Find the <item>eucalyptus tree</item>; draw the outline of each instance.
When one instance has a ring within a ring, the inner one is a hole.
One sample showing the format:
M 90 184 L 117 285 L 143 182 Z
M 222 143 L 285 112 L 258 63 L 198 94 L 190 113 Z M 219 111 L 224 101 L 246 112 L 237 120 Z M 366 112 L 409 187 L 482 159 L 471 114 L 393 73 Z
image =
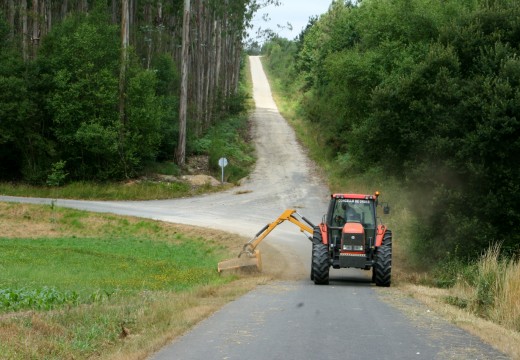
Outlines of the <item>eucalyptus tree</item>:
M 186 140 L 186 134 L 187 98 L 188 74 L 189 38 L 190 30 L 189 32 L 190 22 L 190 0 L 185 0 L 184 4 L 183 25 L 182 50 L 181 65 L 181 91 L 180 98 L 179 121 L 179 136 L 178 145 L 176 153 L 176 161 L 178 165 L 183 166 L 185 162 Z
M 30 160 L 42 174 L 56 161 L 67 160 L 67 170 L 72 178 L 107 178 L 133 175 L 144 158 L 153 160 L 153 154 L 169 154 L 171 160 L 176 149 L 185 153 L 192 140 L 203 135 L 229 113 L 237 110 L 239 74 L 242 63 L 242 42 L 255 12 L 264 4 L 278 2 L 274 0 L 150 0 L 146 1 L 128 0 L 0 0 L 0 15 L 8 26 L 6 35 L 19 55 L 26 72 L 22 78 L 26 89 L 18 94 L 24 94 L 37 109 L 26 123 L 34 122 L 34 129 L 43 129 L 39 134 L 45 141 L 35 142 L 43 145 L 32 152 L 39 160 Z M 186 131 L 181 131 L 184 126 L 179 120 L 181 89 L 181 79 L 183 16 L 184 4 L 189 4 L 186 49 L 189 55 L 184 57 L 188 70 L 184 90 Z M 160 129 L 155 137 L 137 123 L 149 124 L 151 129 Z M 148 140 L 136 140 L 149 145 L 140 147 L 129 142 L 143 135 Z M 143 99 L 139 104 L 136 88 L 142 89 Z M 100 164 L 116 164 L 108 167 L 114 171 L 104 171 Z M 121 31 L 121 37 L 115 42 L 114 32 Z
M 127 74 L 128 58 L 129 34 L 129 7 L 128 0 L 122 0 L 121 9 L 121 54 L 120 63 L 119 86 L 119 117 L 120 121 L 119 138 L 119 151 L 125 170 L 125 176 L 128 177 L 128 174 L 126 162 L 126 158 L 124 155 L 125 151 L 123 147 L 125 142 L 124 138 L 126 123 L 126 108 L 125 106 Z

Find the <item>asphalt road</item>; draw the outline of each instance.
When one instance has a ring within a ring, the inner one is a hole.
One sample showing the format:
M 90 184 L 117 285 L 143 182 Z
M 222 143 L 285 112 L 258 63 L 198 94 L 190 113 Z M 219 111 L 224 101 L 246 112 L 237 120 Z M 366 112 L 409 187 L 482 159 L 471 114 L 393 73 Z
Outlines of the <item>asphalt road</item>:
M 153 359 L 410 359 L 507 359 L 503 355 L 469 334 L 451 325 L 412 299 L 404 298 L 397 300 L 406 306 L 395 307 L 387 297 L 395 298 L 390 289 L 376 289 L 370 282 L 370 273 L 352 269 L 331 270 L 331 282 L 329 286 L 316 286 L 308 279 L 311 245 L 293 224 L 283 224 L 264 240 L 265 245 L 278 250 L 292 263 L 290 269 L 298 280 L 276 282 L 260 287 L 226 306 L 173 343 L 154 355 Z M 253 115 L 253 130 L 258 159 L 254 172 L 239 188 L 216 194 L 186 199 L 139 202 L 113 202 L 58 200 L 57 205 L 86 210 L 136 216 L 224 230 L 251 237 L 266 224 L 272 221 L 288 208 L 294 208 L 315 223 L 319 223 L 327 207 L 329 193 L 298 143 L 292 130 L 278 112 L 258 57 L 251 57 L 256 109 Z M 50 203 L 50 199 L 29 199 L 10 197 L 0 197 L 0 201 L 12 201 L 38 203 Z

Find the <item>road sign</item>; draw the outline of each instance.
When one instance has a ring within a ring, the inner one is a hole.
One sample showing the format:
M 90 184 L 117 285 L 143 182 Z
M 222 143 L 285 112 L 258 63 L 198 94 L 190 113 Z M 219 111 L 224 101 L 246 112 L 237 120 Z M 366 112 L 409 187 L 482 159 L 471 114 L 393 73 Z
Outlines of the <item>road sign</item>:
M 221 174 L 221 183 L 224 183 L 224 169 L 228 164 L 228 160 L 224 157 L 223 157 L 219 159 L 219 166 L 220 166 L 222 170 Z
M 228 164 L 228 160 L 224 157 L 223 157 L 219 159 L 219 166 L 222 167 L 222 168 L 227 166 Z

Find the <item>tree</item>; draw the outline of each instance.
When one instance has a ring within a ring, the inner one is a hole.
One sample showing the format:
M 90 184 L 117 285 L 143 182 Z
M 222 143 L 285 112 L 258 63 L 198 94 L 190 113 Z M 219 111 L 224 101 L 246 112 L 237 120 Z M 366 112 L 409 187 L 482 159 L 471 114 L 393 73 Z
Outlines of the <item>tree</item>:
M 179 122 L 179 137 L 178 146 L 176 154 L 176 161 L 178 165 L 183 166 L 185 162 L 186 142 L 186 125 L 187 109 L 188 83 L 189 41 L 190 7 L 190 0 L 185 0 L 184 5 L 183 28 L 182 48 L 181 67 L 181 92 L 180 99 Z
M 120 137 L 120 146 L 124 145 L 125 141 L 124 137 L 126 125 L 126 111 L 125 107 L 126 87 L 126 77 L 128 61 L 129 28 L 129 11 L 128 0 L 122 0 L 121 19 L 121 57 L 120 64 L 119 87 L 119 108 L 120 130 L 119 129 Z M 125 149 L 121 147 L 119 150 L 125 169 L 125 177 L 128 177 L 126 162 L 126 159 L 124 155 Z
M 326 152 L 344 174 L 369 172 L 399 179 L 413 192 L 418 191 L 420 200 L 413 204 L 420 223 L 416 232 L 416 247 L 422 257 L 427 254 L 434 262 L 448 252 L 466 258 L 476 257 L 491 244 L 501 242 L 508 253 L 520 252 L 520 239 L 513 226 L 520 220 L 519 195 L 520 173 L 515 160 L 520 149 L 520 124 L 518 120 L 520 92 L 519 37 L 519 7 L 511 1 L 455 1 L 432 2 L 427 0 L 368 0 L 357 6 L 338 1 L 306 31 L 299 52 L 295 57 L 300 74 L 303 107 L 306 118 L 320 129 L 318 136 Z M 281 62 L 283 51 L 279 43 L 274 43 L 269 59 L 272 66 L 280 68 L 290 61 Z
M 116 179 L 136 174 L 144 161 L 155 161 L 154 156 L 170 160 L 177 154 L 184 160 L 194 140 L 203 136 L 227 114 L 241 108 L 238 87 L 242 48 L 241 40 L 255 10 L 259 5 L 257 0 L 162 1 L 112 0 L 108 1 L 66 0 L 59 2 L 48 0 L 22 0 L 18 3 L 12 0 L 0 0 L 0 10 L 6 13 L 7 34 L 13 45 L 12 49 L 24 63 L 20 74 L 6 74 L 4 86 L 14 96 L 2 98 L 7 102 L 20 103 L 27 99 L 26 112 L 11 112 L 10 119 L 26 116 L 24 123 L 32 130 L 20 131 L 20 150 L 26 155 L 14 157 L 24 164 L 19 166 L 27 180 L 44 182 L 53 164 L 64 161 L 69 179 Z M 179 101 L 181 81 L 175 69 L 188 67 L 183 77 L 185 85 L 182 106 Z M 180 44 L 183 37 L 181 25 L 184 19 L 192 26 L 187 27 L 184 58 Z M 140 121 L 159 133 L 159 139 L 140 125 Z M 143 101 L 139 103 L 135 88 L 143 92 Z M 148 144 L 140 148 L 133 145 L 132 140 Z M 183 11 L 183 3 L 191 6 L 186 15 Z M 34 136 L 29 139 L 22 134 Z

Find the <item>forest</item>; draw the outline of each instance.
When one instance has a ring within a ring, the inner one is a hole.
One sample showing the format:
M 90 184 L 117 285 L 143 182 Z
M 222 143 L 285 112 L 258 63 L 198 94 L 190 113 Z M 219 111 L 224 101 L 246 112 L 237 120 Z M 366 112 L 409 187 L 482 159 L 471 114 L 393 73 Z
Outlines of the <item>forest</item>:
M 334 1 L 326 14 L 310 19 L 307 28 L 294 40 L 274 37 L 263 46 L 269 70 L 280 81 L 287 94 L 297 94 L 300 114 L 313 129 L 317 140 L 337 169 L 346 177 L 355 174 L 368 174 L 375 177 L 397 179 L 402 185 L 403 193 L 412 193 L 411 211 L 418 216 L 413 228 L 415 250 L 423 263 L 435 263 L 447 257 L 475 259 L 491 245 L 500 244 L 504 255 L 519 255 L 520 237 L 515 227 L 520 221 L 520 86 L 520 2 L 512 0 L 397 0 L 364 0 L 358 2 Z
M 415 251 L 433 262 L 449 253 L 462 258 L 474 258 L 491 244 L 500 243 L 505 254 L 519 254 L 520 237 L 514 226 L 520 222 L 520 177 L 518 155 L 520 151 L 520 126 L 518 118 L 520 103 L 520 4 L 513 0 L 365 0 L 356 2 L 334 0 L 326 14 L 310 19 L 308 26 L 294 41 L 273 36 L 263 47 L 270 72 L 282 80 L 288 93 L 298 95 L 300 111 L 330 159 L 344 175 L 367 173 L 379 178 L 396 178 L 415 200 L 411 209 L 417 217 Z M 238 77 L 244 61 L 244 37 L 256 10 L 270 1 L 238 0 L 217 1 L 105 0 L 0 0 L 0 180 L 59 185 L 64 179 L 101 181 L 127 179 L 138 175 L 150 163 L 175 160 L 182 164 L 179 148 L 192 155 L 208 149 L 204 136 L 226 119 L 244 110 L 244 96 Z M 183 137 L 181 90 L 183 23 L 188 20 L 188 71 L 186 96 L 187 130 Z M 183 15 L 187 3 L 190 7 L 187 19 Z
M 113 181 L 137 176 L 147 164 L 175 159 L 180 166 L 184 163 L 186 154 L 196 153 L 201 139 L 213 127 L 243 110 L 245 96 L 240 87 L 239 78 L 243 62 L 243 38 L 254 13 L 261 6 L 256 0 L 193 0 L 189 1 L 135 0 L 0 0 L 0 180 L 55 185 L 66 181 Z M 186 76 L 186 91 L 181 102 L 181 67 L 184 63 L 189 70 Z M 183 39 L 186 39 L 186 54 L 183 58 Z M 183 34 L 184 22 L 188 31 Z M 180 117 L 182 108 L 186 114 Z

